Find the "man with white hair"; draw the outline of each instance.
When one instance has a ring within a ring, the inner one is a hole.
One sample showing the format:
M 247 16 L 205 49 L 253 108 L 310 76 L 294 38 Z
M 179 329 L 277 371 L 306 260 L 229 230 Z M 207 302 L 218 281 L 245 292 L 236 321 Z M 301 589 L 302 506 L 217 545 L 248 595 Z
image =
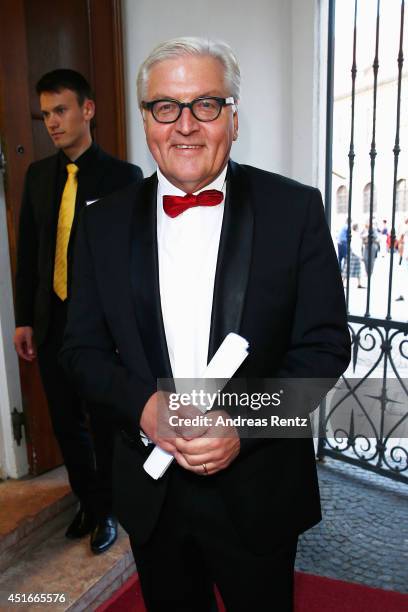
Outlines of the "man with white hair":
M 214 609 L 214 583 L 218 588 L 228 611 L 288 611 L 293 609 L 293 574 L 298 535 L 321 520 L 313 444 L 310 438 L 287 439 L 243 438 L 232 425 L 223 436 L 215 435 L 211 424 L 189 432 L 172 425 L 164 432 L 157 426 L 158 416 L 168 413 L 164 394 L 157 391 L 157 379 L 199 377 L 227 334 L 236 331 L 249 341 L 250 355 L 236 373 L 241 378 L 338 378 L 347 367 L 350 350 L 342 285 L 336 257 L 318 191 L 277 175 L 230 161 L 231 145 L 238 135 L 239 66 L 227 44 L 196 38 L 180 38 L 161 43 L 139 68 L 138 93 L 147 142 L 158 167 L 157 172 L 138 187 L 126 189 L 85 210 L 80 224 L 68 324 L 61 360 L 86 398 L 109 405 L 118 428 L 115 464 L 116 513 L 130 537 L 148 611 L 202 612 Z M 153 446 L 142 441 L 140 430 L 155 444 L 172 454 L 175 460 L 161 479 L 153 480 L 142 467 Z

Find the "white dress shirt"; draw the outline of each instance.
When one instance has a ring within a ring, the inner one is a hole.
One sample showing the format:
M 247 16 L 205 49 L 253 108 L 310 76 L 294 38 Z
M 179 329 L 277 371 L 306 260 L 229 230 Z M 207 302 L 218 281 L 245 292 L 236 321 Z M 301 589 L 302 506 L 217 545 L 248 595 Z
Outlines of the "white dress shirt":
M 157 214 L 157 232 L 160 294 L 163 319 L 170 361 L 174 378 L 199 378 L 204 372 L 207 362 L 214 284 L 220 236 L 224 210 L 224 202 L 215 206 L 200 206 L 188 209 L 175 218 L 169 217 L 163 210 L 163 195 L 185 196 L 185 193 L 170 183 L 158 169 Z M 221 173 L 211 184 L 194 193 L 211 189 L 222 191 L 225 199 L 225 182 L 227 167 Z

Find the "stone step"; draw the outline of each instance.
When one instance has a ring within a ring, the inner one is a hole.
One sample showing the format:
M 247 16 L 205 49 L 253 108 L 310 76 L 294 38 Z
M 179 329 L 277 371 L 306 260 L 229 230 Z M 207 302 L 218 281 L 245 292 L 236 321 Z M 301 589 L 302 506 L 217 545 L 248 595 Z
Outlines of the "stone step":
M 19 480 L 8 480 L 0 483 L 0 572 L 15 563 L 30 548 L 43 541 L 54 532 L 71 521 L 76 511 L 75 499 L 69 486 L 65 468 L 61 467 L 40 476 L 23 478 Z
M 8 612 L 17 606 L 7 599 L 11 593 L 19 593 L 21 602 L 36 594 L 62 594 L 65 601 L 55 601 L 51 604 L 37 603 L 24 603 L 24 610 L 46 610 L 79 612 L 83 610 L 94 610 L 111 596 L 135 570 L 127 535 L 120 529 L 118 540 L 107 553 L 96 556 L 90 550 L 88 537 L 75 541 L 67 540 L 64 535 L 67 525 L 73 517 L 77 507 L 67 482 L 65 469 L 59 468 L 42 476 L 14 481 L 7 481 L 0 484 L 0 611 Z
M 29 603 L 24 606 L 24 610 L 44 610 L 77 612 L 94 610 L 108 599 L 135 571 L 135 567 L 127 535 L 121 529 L 117 541 L 106 553 L 96 556 L 90 550 L 88 536 L 76 542 L 67 540 L 64 535 L 65 527 L 53 534 L 40 544 L 32 548 L 15 564 L 7 569 L 0 577 L 0 611 L 9 612 L 13 607 L 7 600 L 11 593 L 25 594 L 26 601 L 30 594 L 58 594 L 63 597 L 64 601 L 59 600 L 47 605 L 43 603 Z

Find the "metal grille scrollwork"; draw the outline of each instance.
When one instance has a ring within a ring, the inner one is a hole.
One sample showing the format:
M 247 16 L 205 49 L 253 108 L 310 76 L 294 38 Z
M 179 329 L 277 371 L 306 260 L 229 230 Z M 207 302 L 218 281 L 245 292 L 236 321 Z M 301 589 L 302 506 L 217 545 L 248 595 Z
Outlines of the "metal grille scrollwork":
M 376 255 L 374 247 L 374 195 L 376 176 L 377 143 L 376 138 L 378 121 L 390 119 L 377 116 L 378 79 L 380 66 L 379 46 L 381 27 L 381 11 L 380 0 L 376 1 L 375 43 L 373 64 L 371 135 L 371 145 L 368 152 L 370 169 L 370 189 L 367 240 L 367 282 L 364 316 L 353 314 L 350 297 L 350 286 L 352 222 L 354 197 L 353 188 L 355 163 L 356 87 L 358 35 L 358 0 L 355 0 L 351 78 L 350 140 L 348 154 L 348 203 L 347 252 L 345 274 L 345 294 L 352 345 L 352 363 L 341 383 L 346 392 L 339 396 L 334 394 L 323 403 L 320 410 L 320 433 L 317 457 L 328 456 L 357 465 L 399 481 L 408 482 L 408 322 L 408 301 L 404 321 L 393 318 L 393 286 L 396 267 L 395 259 L 399 254 L 395 247 L 397 238 L 396 223 L 396 208 L 399 173 L 402 100 L 404 25 L 405 1 L 401 0 L 399 18 L 399 41 L 386 40 L 388 45 L 394 42 L 397 48 L 395 136 L 393 152 L 393 167 L 392 206 L 387 278 L 382 280 L 386 294 L 386 305 L 383 318 L 371 316 L 373 259 Z M 342 411 L 347 403 L 355 407 L 344 413 L 341 424 L 336 426 L 336 415 Z M 326 195 L 331 192 L 332 172 L 332 167 L 326 178 Z M 331 147 L 333 143 L 331 134 L 327 141 L 328 159 L 332 159 Z M 326 212 L 329 222 L 331 215 L 330 196 Z M 328 94 L 328 103 L 333 102 L 333 93 Z M 334 24 L 330 35 L 334 36 Z M 335 69 L 333 61 L 329 69 Z M 334 0 L 330 7 L 334 11 Z

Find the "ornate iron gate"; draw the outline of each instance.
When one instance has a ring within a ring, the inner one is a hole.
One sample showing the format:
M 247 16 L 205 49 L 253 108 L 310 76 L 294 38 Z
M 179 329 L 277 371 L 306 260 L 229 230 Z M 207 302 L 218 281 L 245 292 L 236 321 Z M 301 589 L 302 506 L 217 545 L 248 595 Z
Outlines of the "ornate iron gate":
M 381 265 L 389 268 L 382 276 L 384 287 L 384 312 L 379 316 L 372 317 L 373 279 L 374 259 L 378 256 L 377 245 L 378 231 L 375 218 L 376 207 L 377 133 L 379 121 L 391 121 L 389 117 L 378 116 L 378 99 L 380 64 L 380 40 L 382 20 L 381 0 L 370 0 L 376 7 L 371 94 L 372 98 L 370 124 L 371 145 L 366 152 L 370 179 L 365 189 L 368 221 L 363 244 L 367 274 L 364 314 L 356 314 L 351 298 L 351 277 L 353 273 L 352 224 L 355 196 L 353 192 L 356 155 L 355 146 L 356 122 L 356 79 L 358 72 L 358 46 L 359 34 L 358 21 L 359 1 L 354 0 L 354 24 L 352 40 L 349 125 L 350 133 L 348 156 L 348 184 L 339 189 L 339 210 L 341 205 L 340 197 L 347 193 L 346 261 L 343 270 L 349 326 L 352 342 L 352 364 L 343 380 L 351 395 L 359 402 L 358 392 L 364 382 L 373 377 L 377 378 L 379 392 L 371 396 L 370 410 L 362 406 L 367 423 L 364 432 L 357 430 L 353 412 L 348 421 L 348 429 L 330 430 L 330 419 L 337 410 L 342 410 L 341 401 L 330 406 L 326 400 L 320 408 L 320 433 L 317 458 L 328 456 L 357 465 L 399 481 L 408 482 L 408 322 L 408 231 L 405 236 L 404 251 L 395 249 L 401 237 L 397 224 L 399 213 L 405 213 L 408 228 L 408 201 L 398 197 L 401 192 L 401 174 L 408 177 L 408 167 L 399 168 L 401 153 L 401 118 L 408 116 L 408 91 L 402 96 L 403 84 L 408 88 L 408 73 L 404 71 L 404 0 L 398 5 L 398 19 L 399 41 L 384 36 L 384 43 L 395 47 L 395 75 L 391 92 L 395 92 L 392 122 L 394 133 L 392 184 L 389 195 L 392 199 L 391 214 L 391 225 L 388 238 L 388 250 Z M 326 213 L 330 225 L 332 216 L 333 138 L 333 117 L 334 99 L 333 92 L 334 62 L 335 0 L 331 0 L 329 6 L 328 101 L 326 175 Z M 398 264 L 406 265 L 406 315 L 393 316 L 395 296 L 393 292 L 395 276 L 400 270 Z M 398 389 L 404 400 L 399 403 L 394 401 L 390 386 Z M 390 411 L 397 415 L 391 428 L 385 425 Z M 402 146 L 408 147 L 408 137 Z M 408 133 L 408 127 L 404 132 L 404 138 Z

